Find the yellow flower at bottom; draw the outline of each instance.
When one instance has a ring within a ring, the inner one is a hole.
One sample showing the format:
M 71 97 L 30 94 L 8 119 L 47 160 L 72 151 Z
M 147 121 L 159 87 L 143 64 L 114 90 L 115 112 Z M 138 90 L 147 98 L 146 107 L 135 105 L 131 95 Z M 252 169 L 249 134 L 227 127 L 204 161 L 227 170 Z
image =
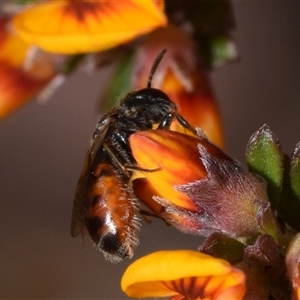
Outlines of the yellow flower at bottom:
M 139 259 L 129 266 L 123 276 L 121 283 L 122 290 L 130 297 L 142 298 L 147 297 L 171 297 L 171 299 L 202 299 L 235 300 L 242 299 L 246 291 L 245 284 L 245 277 L 242 271 L 234 268 L 230 264 L 224 260 L 218 259 L 200 252 L 187 250 L 178 250 L 174 251 L 163 251 L 155 252 Z

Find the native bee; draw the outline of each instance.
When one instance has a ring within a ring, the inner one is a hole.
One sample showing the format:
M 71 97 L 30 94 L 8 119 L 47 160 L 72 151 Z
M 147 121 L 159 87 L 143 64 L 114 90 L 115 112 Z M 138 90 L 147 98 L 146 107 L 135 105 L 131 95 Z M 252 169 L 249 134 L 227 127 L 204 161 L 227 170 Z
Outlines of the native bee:
M 103 252 L 106 259 L 112 262 L 118 262 L 125 258 L 131 258 L 135 247 L 138 243 L 137 232 L 140 226 L 140 222 L 137 216 L 139 209 L 138 203 L 129 182 L 136 163 L 132 155 L 128 140 L 131 134 L 139 131 L 157 128 L 162 129 L 168 129 L 175 118 L 183 126 L 194 132 L 194 129 L 176 111 L 176 106 L 163 91 L 151 87 L 151 81 L 156 69 L 166 50 L 163 50 L 156 59 L 151 69 L 146 88 L 129 93 L 118 105 L 102 116 L 97 125 L 91 141 L 91 145 L 86 156 L 83 169 L 78 182 L 74 200 L 71 230 L 72 237 L 76 237 L 86 229 L 99 250 Z

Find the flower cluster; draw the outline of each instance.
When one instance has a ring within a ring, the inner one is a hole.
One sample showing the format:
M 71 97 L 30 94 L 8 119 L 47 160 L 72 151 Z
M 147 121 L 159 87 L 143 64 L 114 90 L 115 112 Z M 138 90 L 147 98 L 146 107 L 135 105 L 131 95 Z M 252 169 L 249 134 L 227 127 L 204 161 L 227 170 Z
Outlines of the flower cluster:
M 162 49 L 167 49 L 167 53 L 158 68 L 151 85 L 164 91 L 176 105 L 179 115 L 186 119 L 196 131 L 190 132 L 174 121 L 168 130 L 154 127 L 147 131 L 139 131 L 131 135 L 129 140 L 131 152 L 137 165 L 130 169 L 133 173 L 130 183 L 136 196 L 151 212 L 184 233 L 206 236 L 206 240 L 197 250 L 161 251 L 146 256 L 133 263 L 124 274 L 121 284 L 123 290 L 129 297 L 170 297 L 174 299 L 291 299 L 300 299 L 300 156 L 300 143 L 290 157 L 284 153 L 277 138 L 266 124 L 251 137 L 246 150 L 248 169 L 223 152 L 224 144 L 220 117 L 213 92 L 207 74 L 209 70 L 234 60 L 237 56 L 231 34 L 235 24 L 229 1 L 132 0 L 116 1 L 94 0 L 66 0 L 54 1 L 20 0 L 16 3 L 0 3 L 0 118 L 6 117 L 34 97 L 47 98 L 71 73 L 88 60 L 92 62 L 95 69 L 113 61 L 116 65 L 115 71 L 105 91 L 100 105 L 103 110 L 116 105 L 115 100 L 129 91 L 145 87 L 153 61 Z
M 160 210 L 156 208 L 155 213 L 182 232 L 208 237 L 198 250 L 217 259 L 224 259 L 235 268 L 243 271 L 246 277 L 240 277 L 240 284 L 246 286 L 245 293 L 238 296 L 228 296 L 224 289 L 225 296 L 215 296 L 212 291 L 209 299 L 283 299 L 289 299 L 291 294 L 294 299 L 299 299 L 299 234 L 294 235 L 299 229 L 300 212 L 299 201 L 300 158 L 299 143 L 290 158 L 284 154 L 277 138 L 267 125 L 263 125 L 250 139 L 246 152 L 248 170 L 242 166 L 209 141 L 199 128 L 197 137 L 170 130 L 158 130 L 142 131 L 134 134 L 129 138 L 133 154 L 138 164 L 143 169 L 153 169 L 157 172 L 136 171 L 135 189 L 141 179 L 145 195 L 151 193 L 153 200 L 160 205 Z M 199 279 L 202 284 L 201 293 L 197 287 L 198 279 L 188 280 L 189 276 L 203 278 L 203 274 L 197 275 L 196 271 L 192 274 L 180 277 L 173 271 L 174 277 L 168 278 L 172 283 L 165 283 L 164 270 L 149 279 L 148 270 L 137 272 L 136 268 L 142 268 L 143 260 L 136 262 L 137 266 L 127 270 L 123 280 L 126 284 L 125 291 L 130 295 L 141 296 L 140 288 L 150 281 L 149 286 L 155 285 L 159 291 L 156 295 L 163 294 L 168 286 L 170 296 L 174 293 L 183 295 L 175 299 L 205 299 L 206 284 L 215 279 L 212 271 L 205 280 Z M 157 269 L 162 268 L 172 269 L 164 264 L 153 260 L 152 264 L 158 264 Z M 177 265 L 180 272 L 187 266 L 187 260 Z M 141 201 L 148 205 L 149 197 L 143 198 L 143 193 L 138 193 Z M 190 287 L 178 290 L 174 286 L 189 285 Z M 163 289 L 157 284 L 157 280 L 163 281 Z M 199 291 L 196 296 L 191 296 L 195 289 Z M 176 283 L 179 278 L 185 282 L 180 284 Z M 216 283 L 214 291 L 219 291 L 219 287 Z M 134 275 L 137 282 L 133 284 Z
M 4 118 L 35 97 L 43 100 L 51 95 L 59 85 L 63 83 L 67 76 L 87 61 L 96 68 L 112 62 L 116 63 L 116 71 L 104 94 L 101 108 L 111 108 L 119 97 L 133 89 L 145 87 L 145 82 L 154 59 L 163 48 L 169 50 L 154 79 L 154 86 L 163 89 L 172 99 L 177 104 L 180 114 L 189 119 L 193 125 L 201 127 L 214 143 L 220 146 L 224 145 L 219 112 L 207 76 L 208 67 L 222 64 L 236 57 L 230 35 L 233 24 L 230 6 L 226 0 L 219 5 L 203 3 L 184 5 L 189 18 L 183 15 L 177 19 L 182 10 L 182 3 L 175 1 L 165 1 L 149 0 L 145 1 L 129 0 L 120 2 L 112 1 L 91 1 L 87 0 L 73 1 L 68 0 L 56 1 L 38 1 L 24 0 L 17 3 L 1 3 L 0 26 L 0 74 L 3 74 L 0 87 L 0 118 Z M 203 21 L 199 21 L 194 9 L 198 10 L 203 17 Z M 191 32 L 191 25 L 195 26 L 197 34 Z M 209 11 L 210 17 L 204 17 Z

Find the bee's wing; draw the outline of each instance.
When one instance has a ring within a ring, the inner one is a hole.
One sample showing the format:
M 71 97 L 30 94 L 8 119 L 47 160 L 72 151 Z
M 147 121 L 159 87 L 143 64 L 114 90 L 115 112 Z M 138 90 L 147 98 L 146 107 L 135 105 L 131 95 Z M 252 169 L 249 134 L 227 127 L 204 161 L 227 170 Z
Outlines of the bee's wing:
M 89 166 L 90 162 L 89 164 L 90 151 L 89 150 L 85 158 L 84 165 L 84 166 L 77 184 L 74 201 L 73 204 L 73 208 L 71 226 L 71 235 L 74 237 L 78 236 L 79 234 L 83 232 L 84 222 L 86 211 L 87 210 L 89 205 L 87 202 L 88 201 L 87 196 L 88 183 L 90 175 Z
M 97 134 L 93 137 L 91 146 L 86 155 L 84 162 L 84 166 L 77 184 L 73 206 L 72 218 L 71 225 L 71 236 L 75 237 L 82 233 L 83 233 L 85 218 L 87 212 L 91 205 L 91 203 L 87 196 L 88 191 L 91 178 L 91 170 L 95 159 L 98 152 L 102 145 L 103 140 L 105 136 L 110 125 L 110 117 L 106 115 L 99 123 L 96 130 Z

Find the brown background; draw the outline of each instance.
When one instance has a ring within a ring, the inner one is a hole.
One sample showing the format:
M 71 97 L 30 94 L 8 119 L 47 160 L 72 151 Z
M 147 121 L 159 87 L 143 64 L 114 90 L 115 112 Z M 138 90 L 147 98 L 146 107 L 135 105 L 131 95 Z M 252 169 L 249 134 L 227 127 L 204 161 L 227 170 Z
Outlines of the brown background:
M 69 231 L 74 190 L 88 143 L 98 117 L 95 111 L 97 97 L 111 69 L 90 76 L 81 71 L 72 76 L 45 106 L 34 102 L 0 124 L 0 298 L 61 299 L 71 298 L 86 299 L 119 299 L 126 298 L 119 289 L 119 281 L 128 261 L 115 265 L 109 263 L 88 243 L 87 249 L 83 250 L 79 239 L 71 239 Z M 287 153 L 291 152 L 300 137 L 300 1 L 239 1 L 233 3 L 238 27 L 236 36 L 241 62 L 226 67 L 213 73 L 211 77 L 221 107 L 227 141 L 228 153 L 244 162 L 244 150 L 250 135 L 266 122 L 276 134 Z M 140 236 L 140 245 L 136 252 L 135 258 L 154 250 L 163 249 L 188 248 L 195 249 L 200 243 L 200 238 L 184 235 L 156 220 L 151 226 L 144 224 Z

